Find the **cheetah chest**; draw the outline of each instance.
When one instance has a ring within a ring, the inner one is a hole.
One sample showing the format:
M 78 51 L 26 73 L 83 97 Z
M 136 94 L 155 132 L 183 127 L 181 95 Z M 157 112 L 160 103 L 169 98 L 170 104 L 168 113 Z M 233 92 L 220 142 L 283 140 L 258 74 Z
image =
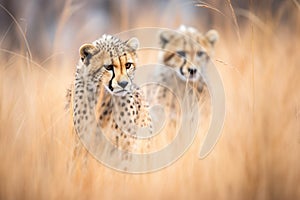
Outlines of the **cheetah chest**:
M 136 135 L 140 127 L 147 127 L 151 133 L 152 129 L 151 118 L 149 114 L 148 105 L 144 99 L 142 94 L 138 89 L 132 93 L 128 93 L 123 96 L 116 96 L 108 94 L 99 105 L 97 110 L 98 112 L 98 118 L 100 126 L 103 130 L 104 134 L 117 146 L 124 146 L 125 142 L 127 146 L 132 143 L 133 143 L 137 136 Z

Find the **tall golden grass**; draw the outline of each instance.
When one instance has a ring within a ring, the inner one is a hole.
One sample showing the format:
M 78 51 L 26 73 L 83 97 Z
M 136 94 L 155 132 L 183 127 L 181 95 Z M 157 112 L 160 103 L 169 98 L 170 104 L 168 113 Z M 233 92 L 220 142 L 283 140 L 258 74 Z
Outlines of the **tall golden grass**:
M 215 13 L 214 26 L 220 33 L 221 38 L 216 47 L 215 64 L 223 79 L 226 96 L 226 117 L 221 137 L 212 153 L 202 161 L 198 159 L 199 147 L 205 136 L 200 134 L 195 142 L 182 158 L 172 165 L 155 173 L 135 175 L 118 172 L 105 167 L 89 156 L 87 164 L 77 168 L 76 173 L 70 173 L 71 160 L 74 143 L 69 113 L 65 109 L 65 92 L 72 80 L 75 65 L 77 58 L 69 57 L 59 54 L 39 63 L 33 61 L 26 47 L 10 51 L 1 47 L 0 89 L 0 199 L 250 199 L 300 199 L 300 164 L 298 151 L 300 151 L 300 95 L 299 91 L 300 75 L 300 22 L 299 1 L 286 1 L 275 11 L 270 8 L 260 12 L 254 9 L 244 10 L 233 7 L 230 2 L 217 1 L 215 5 L 207 4 L 197 7 L 200 9 L 208 9 Z M 181 21 L 180 15 L 176 20 L 177 26 Z M 136 24 L 142 25 L 141 18 Z M 65 25 L 62 21 L 59 30 Z M 244 21 L 238 26 L 239 19 Z M 64 8 L 65 16 L 69 14 Z M 123 10 L 123 16 L 127 13 Z

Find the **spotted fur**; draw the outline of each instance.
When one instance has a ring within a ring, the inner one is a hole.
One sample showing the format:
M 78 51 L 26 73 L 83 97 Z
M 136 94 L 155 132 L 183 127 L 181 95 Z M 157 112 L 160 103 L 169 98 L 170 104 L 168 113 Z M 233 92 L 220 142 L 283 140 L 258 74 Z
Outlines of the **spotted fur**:
M 148 111 L 148 106 L 140 89 L 132 82 L 137 60 L 136 51 L 139 45 L 137 38 L 132 38 L 125 42 L 111 35 L 103 35 L 102 37 L 91 44 L 85 44 L 81 46 L 79 51 L 80 55 L 80 59 L 77 65 L 74 84 L 67 94 L 69 98 L 73 121 L 75 130 L 79 138 L 90 137 L 88 133 L 93 131 L 96 134 L 104 133 L 111 143 L 124 151 L 133 151 L 136 147 L 137 140 L 136 133 L 140 127 L 148 127 L 150 132 L 152 131 L 151 118 Z M 90 130 L 95 126 L 95 130 Z

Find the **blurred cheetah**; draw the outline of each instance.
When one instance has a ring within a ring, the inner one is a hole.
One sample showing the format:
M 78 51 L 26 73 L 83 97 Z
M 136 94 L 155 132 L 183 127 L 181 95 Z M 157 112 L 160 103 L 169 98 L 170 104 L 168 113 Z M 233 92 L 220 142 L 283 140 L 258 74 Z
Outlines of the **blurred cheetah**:
M 206 86 L 205 80 L 206 76 L 206 70 L 214 51 L 214 46 L 218 38 L 218 33 L 214 30 L 210 30 L 205 34 L 200 33 L 199 31 L 192 27 L 187 27 L 182 25 L 176 31 L 170 30 L 165 30 L 160 33 L 159 38 L 160 46 L 162 50 L 159 56 L 159 62 L 165 66 L 170 67 L 170 68 L 159 69 L 156 75 L 158 80 L 163 84 L 167 85 L 171 90 L 176 92 L 180 97 L 181 99 L 185 97 L 186 92 L 193 92 L 198 98 L 202 97 L 203 90 Z M 152 97 L 151 102 L 154 101 L 159 102 L 172 109 L 172 110 L 177 109 L 179 105 L 175 105 L 174 97 L 170 97 L 170 92 L 164 88 L 157 87 L 149 90 L 153 93 L 152 94 L 148 92 L 146 96 Z

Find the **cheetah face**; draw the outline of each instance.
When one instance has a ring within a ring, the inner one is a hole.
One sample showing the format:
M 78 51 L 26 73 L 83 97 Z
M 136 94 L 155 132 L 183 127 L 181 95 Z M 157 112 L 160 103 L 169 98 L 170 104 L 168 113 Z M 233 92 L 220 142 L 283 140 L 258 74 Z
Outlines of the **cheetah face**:
M 178 32 L 167 30 L 160 33 L 160 40 L 161 46 L 164 51 L 161 55 L 161 59 L 162 63 L 175 69 L 178 75 L 182 80 L 186 81 L 190 81 L 194 82 L 199 80 L 204 73 L 206 67 L 209 61 L 210 55 L 211 57 L 213 53 L 213 49 L 214 45 L 218 38 L 218 33 L 214 30 L 210 30 L 204 35 L 200 34 L 195 28 L 181 26 Z
M 92 44 L 86 44 L 81 47 L 80 50 L 81 61 L 92 80 L 96 82 L 100 82 L 107 90 L 109 92 L 114 95 L 124 95 L 132 90 L 132 82 L 136 65 L 137 58 L 136 55 L 136 51 L 139 45 L 137 38 L 132 38 L 128 41 L 124 42 L 117 38 L 113 36 L 108 35 L 104 35 L 103 37 L 96 41 Z

